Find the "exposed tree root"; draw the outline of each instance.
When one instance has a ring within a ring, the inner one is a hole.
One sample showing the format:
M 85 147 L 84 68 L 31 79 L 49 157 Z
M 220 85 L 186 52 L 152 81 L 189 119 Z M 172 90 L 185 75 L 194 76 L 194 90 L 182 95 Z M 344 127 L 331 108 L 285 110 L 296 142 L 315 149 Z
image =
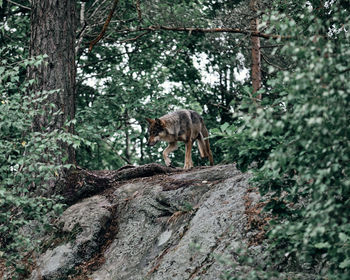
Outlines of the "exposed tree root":
M 118 170 L 104 171 L 106 170 L 90 171 L 78 168 L 73 170 L 68 171 L 63 180 L 59 183 L 57 185 L 56 193 L 64 197 L 64 202 L 70 205 L 81 199 L 97 194 L 106 189 L 114 186 L 119 182 L 137 178 L 147 177 L 161 174 L 165 174 L 178 171 L 177 169 L 160 165 L 161 164 L 152 163 L 140 166 L 127 166 L 127 168 L 122 168 Z

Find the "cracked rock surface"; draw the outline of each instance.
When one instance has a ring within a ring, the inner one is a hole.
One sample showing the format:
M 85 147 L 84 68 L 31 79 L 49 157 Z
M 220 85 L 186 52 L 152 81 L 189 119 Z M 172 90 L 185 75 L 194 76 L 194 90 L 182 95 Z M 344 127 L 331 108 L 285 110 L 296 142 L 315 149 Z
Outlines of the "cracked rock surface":
M 89 276 L 96 280 L 113 279 L 117 280 L 128 279 L 152 279 L 156 280 L 174 279 L 219 279 L 220 275 L 230 268 L 229 264 L 225 265 L 218 261 L 218 257 L 222 256 L 238 244 L 244 244 L 245 218 L 244 196 L 246 192 L 248 175 L 238 172 L 233 164 L 197 170 L 168 176 L 168 178 L 163 180 L 141 181 L 119 187 L 113 194 L 113 203 L 117 204 L 118 222 L 118 232 L 109 248 L 104 252 L 105 262 L 100 268 Z
M 249 174 L 241 174 L 234 165 L 211 166 L 184 171 L 131 179 L 109 186 L 105 186 L 100 194 L 84 199 L 66 209 L 59 221 L 62 232 L 70 237 L 44 252 L 37 260 L 37 266 L 29 279 L 76 279 L 115 280 L 167 280 L 201 279 L 216 280 L 227 271 L 232 271 L 237 249 L 247 245 L 247 219 L 245 211 L 245 196 L 247 195 Z M 255 249 L 259 255 L 259 245 Z

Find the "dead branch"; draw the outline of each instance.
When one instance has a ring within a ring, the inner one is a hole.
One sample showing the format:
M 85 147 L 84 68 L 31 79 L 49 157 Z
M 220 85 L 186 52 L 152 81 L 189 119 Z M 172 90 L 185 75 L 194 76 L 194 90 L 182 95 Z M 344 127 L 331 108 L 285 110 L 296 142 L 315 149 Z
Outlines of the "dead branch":
M 260 46 L 260 49 L 267 48 L 272 48 L 281 47 L 285 45 L 283 44 L 276 44 L 274 45 L 270 45 Z
M 268 64 L 278 69 L 284 71 L 289 69 L 285 68 L 284 68 L 278 65 L 273 63 L 270 61 L 269 60 L 267 57 L 267 55 L 263 53 L 261 53 L 263 60 Z
M 119 43 L 123 43 L 131 41 L 134 41 L 147 34 L 151 32 L 149 31 L 145 31 L 147 32 L 142 33 L 135 37 L 126 39 L 121 41 L 119 41 Z
M 103 27 L 100 33 L 94 40 L 90 42 L 89 49 L 89 51 L 90 53 L 94 45 L 102 39 L 106 31 L 111 20 L 115 10 L 118 3 L 118 0 L 115 0 L 113 4 L 113 6 Z
M 142 19 L 142 15 L 140 5 L 140 0 L 136 0 L 136 8 L 138 15 L 138 19 L 141 23 Z
M 13 4 L 19 7 L 30 11 L 31 9 L 31 8 L 20 4 L 16 2 L 11 0 L 7 0 L 8 2 Z

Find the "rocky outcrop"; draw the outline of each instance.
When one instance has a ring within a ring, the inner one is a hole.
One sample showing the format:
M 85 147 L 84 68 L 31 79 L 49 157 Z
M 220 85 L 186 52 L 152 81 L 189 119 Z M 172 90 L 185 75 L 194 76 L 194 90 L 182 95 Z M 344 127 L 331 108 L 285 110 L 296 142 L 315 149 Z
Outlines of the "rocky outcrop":
M 195 279 L 218 279 L 219 274 L 224 272 L 224 267 L 215 260 L 215 255 L 219 256 L 227 253 L 228 248 L 243 240 L 244 230 L 244 198 L 247 188 L 247 176 L 240 173 L 231 166 L 223 166 L 214 168 L 173 175 L 157 181 L 133 183 L 117 189 L 114 193 L 114 203 L 119 204 L 119 230 L 113 242 L 104 254 L 106 261 L 97 271 L 92 274 L 92 279 Z M 131 195 L 132 199 L 125 206 L 121 201 Z
M 248 182 L 249 175 L 240 173 L 233 165 L 196 168 L 189 171 L 167 170 L 168 174 L 155 175 L 150 177 L 133 177 L 133 179 L 118 182 L 113 179 L 113 184 L 103 187 L 103 192 L 87 198 L 67 208 L 59 220 L 59 224 L 64 238 L 37 259 L 37 266 L 30 279 L 67 279 L 124 280 L 151 279 L 156 280 L 173 279 L 204 279 L 213 280 L 220 279 L 220 275 L 228 274 L 235 270 L 245 271 L 246 267 L 240 267 L 236 261 L 237 250 L 249 244 L 253 228 L 247 233 L 248 221 L 246 207 L 248 198 L 250 205 L 258 202 L 259 198 L 255 193 L 249 193 Z M 254 254 L 259 254 L 260 246 L 249 246 Z
M 110 223 L 112 216 L 112 208 L 110 202 L 103 196 L 96 195 L 70 207 L 65 211 L 58 221 L 58 225 L 63 233 L 65 242 L 52 249 L 47 250 L 38 260 L 38 266 L 32 274 L 31 279 L 63 279 L 67 276 L 75 273 L 75 267 L 85 261 L 90 259 L 99 249 L 101 245 L 101 236 L 105 230 L 108 223 Z

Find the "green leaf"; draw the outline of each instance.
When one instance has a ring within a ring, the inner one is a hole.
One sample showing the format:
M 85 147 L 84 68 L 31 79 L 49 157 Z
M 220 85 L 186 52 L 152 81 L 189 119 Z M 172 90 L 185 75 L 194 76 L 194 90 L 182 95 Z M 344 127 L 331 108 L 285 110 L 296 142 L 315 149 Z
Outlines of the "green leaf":
M 342 269 L 349 268 L 350 266 L 350 258 L 348 258 L 346 259 L 339 264 L 339 267 Z
M 319 242 L 321 243 L 316 243 L 315 246 L 315 248 L 321 249 L 325 248 L 329 248 L 331 247 L 329 243 L 327 242 Z
M 229 126 L 229 123 L 225 123 L 220 126 L 221 131 L 225 131 Z
M 339 239 L 343 242 L 345 243 L 346 242 L 349 240 L 349 236 L 342 232 L 340 232 L 339 235 Z

